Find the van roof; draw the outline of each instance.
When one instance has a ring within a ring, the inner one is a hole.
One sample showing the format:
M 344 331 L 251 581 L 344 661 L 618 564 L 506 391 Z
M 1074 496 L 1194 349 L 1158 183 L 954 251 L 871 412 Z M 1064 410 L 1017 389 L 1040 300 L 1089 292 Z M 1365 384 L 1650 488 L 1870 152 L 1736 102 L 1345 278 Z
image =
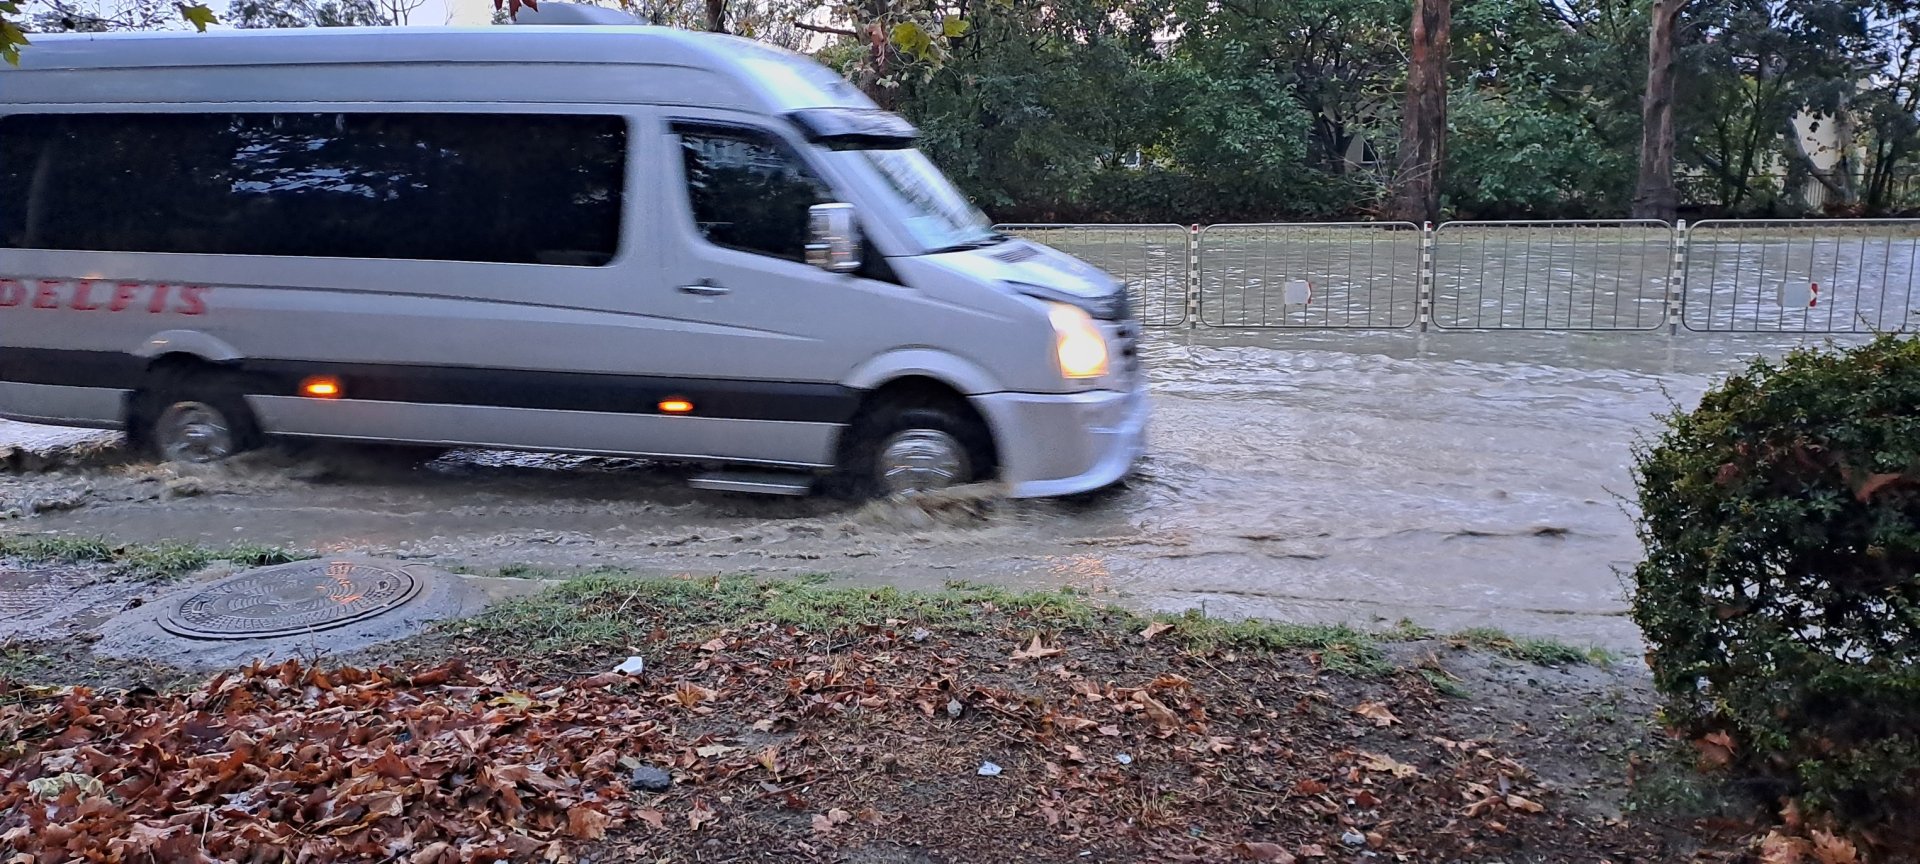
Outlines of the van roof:
M 517 25 L 472 27 L 348 27 L 151 33 L 35 34 L 15 70 L 0 65 L 0 75 L 47 72 L 313 66 L 448 64 L 530 65 L 545 64 L 675 67 L 703 71 L 742 83 L 767 98 L 769 110 L 791 110 L 804 107 L 872 107 L 872 103 L 842 77 L 804 55 L 740 37 L 643 25 Z
M 741 49 L 790 59 L 802 56 L 767 45 L 725 35 L 641 25 L 518 25 L 470 27 L 335 27 L 223 30 L 205 32 L 131 32 L 36 34 L 22 56 L 21 69 L 130 68 L 249 65 L 266 66 L 380 62 L 512 62 L 630 63 L 708 67 Z

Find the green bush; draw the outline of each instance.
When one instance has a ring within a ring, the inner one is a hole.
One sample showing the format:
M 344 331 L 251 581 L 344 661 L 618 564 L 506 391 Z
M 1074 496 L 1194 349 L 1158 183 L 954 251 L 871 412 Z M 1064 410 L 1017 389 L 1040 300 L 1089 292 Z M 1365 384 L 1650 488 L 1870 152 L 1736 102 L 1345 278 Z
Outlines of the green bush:
M 1733 768 L 1780 794 L 1796 796 L 1857 826 L 1909 827 L 1920 801 L 1920 340 L 1885 335 L 1860 348 L 1798 351 L 1776 364 L 1759 360 L 1706 395 L 1697 410 L 1670 415 L 1664 433 L 1636 449 L 1636 476 L 1645 561 L 1635 569 L 1632 614 L 1650 646 L 1648 660 L 1676 728 L 1696 738 L 1722 731 L 1733 740 Z

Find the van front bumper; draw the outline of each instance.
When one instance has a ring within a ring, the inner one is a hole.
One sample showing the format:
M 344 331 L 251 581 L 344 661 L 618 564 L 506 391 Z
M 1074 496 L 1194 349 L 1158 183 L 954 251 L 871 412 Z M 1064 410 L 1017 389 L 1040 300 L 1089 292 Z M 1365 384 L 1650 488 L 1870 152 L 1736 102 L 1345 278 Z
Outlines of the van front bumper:
M 1125 392 L 1108 390 L 1069 394 L 996 393 L 971 397 L 973 403 L 984 416 L 994 434 L 1002 481 L 1014 498 L 1054 497 L 1091 491 L 1111 485 L 1128 475 L 1144 451 L 1149 407 L 1144 389 Z

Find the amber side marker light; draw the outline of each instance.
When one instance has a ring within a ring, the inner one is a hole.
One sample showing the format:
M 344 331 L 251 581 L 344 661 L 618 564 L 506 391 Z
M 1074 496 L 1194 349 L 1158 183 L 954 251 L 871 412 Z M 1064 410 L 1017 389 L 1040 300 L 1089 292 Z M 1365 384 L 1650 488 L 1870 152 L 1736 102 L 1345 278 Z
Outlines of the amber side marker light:
M 326 399 L 333 399 L 342 397 L 342 389 L 338 380 L 326 377 L 316 377 L 305 380 L 300 386 L 300 393 L 305 396 Z
M 661 413 L 670 414 L 687 414 L 692 412 L 694 407 L 690 401 L 678 399 L 670 399 L 658 402 L 658 409 Z

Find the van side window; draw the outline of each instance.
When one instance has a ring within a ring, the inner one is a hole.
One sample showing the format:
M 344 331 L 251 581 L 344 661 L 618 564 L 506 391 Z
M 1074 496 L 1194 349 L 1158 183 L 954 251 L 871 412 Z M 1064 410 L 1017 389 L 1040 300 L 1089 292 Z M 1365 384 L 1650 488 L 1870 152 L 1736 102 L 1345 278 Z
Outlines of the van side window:
M 627 154 L 627 121 L 616 116 L 417 113 L 28 114 L 0 117 L 0 248 L 606 265 L 617 252 Z
M 832 202 L 831 190 L 774 137 L 742 129 L 679 129 L 693 219 L 706 240 L 722 247 L 804 262 L 810 209 L 812 205 Z

